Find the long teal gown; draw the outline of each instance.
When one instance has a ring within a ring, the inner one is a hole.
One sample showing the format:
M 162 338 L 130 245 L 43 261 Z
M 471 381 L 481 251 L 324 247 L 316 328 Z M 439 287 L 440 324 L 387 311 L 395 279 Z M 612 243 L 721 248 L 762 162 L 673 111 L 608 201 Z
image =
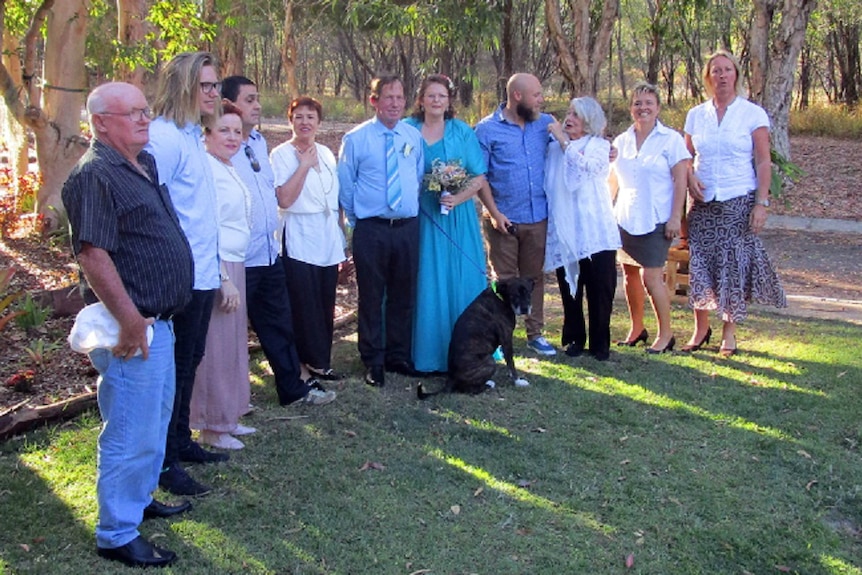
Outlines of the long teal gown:
M 446 371 L 449 345 L 452 329 L 460 314 L 487 285 L 485 256 L 477 212 L 474 200 L 459 204 L 446 215 L 441 215 L 438 194 L 423 188 L 420 195 L 419 228 L 419 265 L 413 335 L 413 360 L 416 369 L 422 371 Z M 439 159 L 445 162 L 457 159 L 470 175 L 480 175 L 486 173 L 486 165 L 475 132 L 465 123 L 456 119 L 446 120 L 443 139 L 431 145 L 423 142 L 426 173 L 430 172 L 434 160 Z M 422 122 L 409 118 L 409 122 L 420 130 Z

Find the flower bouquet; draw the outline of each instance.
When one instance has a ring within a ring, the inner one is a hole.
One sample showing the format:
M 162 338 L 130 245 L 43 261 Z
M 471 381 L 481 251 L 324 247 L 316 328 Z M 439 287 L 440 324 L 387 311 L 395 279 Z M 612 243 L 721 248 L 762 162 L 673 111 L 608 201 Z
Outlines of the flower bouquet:
M 433 161 L 431 172 L 425 175 L 425 183 L 428 190 L 437 192 L 441 198 L 460 192 L 470 178 L 466 171 L 461 165 L 460 160 L 453 160 L 446 163 L 438 158 Z M 441 205 L 440 209 L 440 213 L 444 215 L 448 215 L 449 211 L 448 207 Z

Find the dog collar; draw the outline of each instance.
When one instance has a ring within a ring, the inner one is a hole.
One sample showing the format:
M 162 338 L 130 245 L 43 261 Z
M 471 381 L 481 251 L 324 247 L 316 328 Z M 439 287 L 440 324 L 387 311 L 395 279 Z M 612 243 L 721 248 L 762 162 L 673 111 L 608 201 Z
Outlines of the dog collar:
M 503 298 L 501 295 L 497 290 L 497 284 L 496 280 L 491 282 L 490 286 L 494 294 L 495 294 L 502 302 Z

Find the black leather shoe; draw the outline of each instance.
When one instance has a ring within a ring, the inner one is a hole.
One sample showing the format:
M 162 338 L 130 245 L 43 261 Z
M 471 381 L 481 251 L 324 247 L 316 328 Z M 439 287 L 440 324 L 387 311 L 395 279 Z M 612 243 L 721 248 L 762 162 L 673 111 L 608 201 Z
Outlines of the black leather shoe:
M 390 372 L 398 373 L 398 374 L 410 377 L 421 377 L 425 375 L 425 373 L 416 370 L 411 363 L 404 361 L 387 363 L 385 367 L 385 371 Z
M 198 496 L 205 495 L 211 492 L 211 488 L 199 483 L 189 476 L 181 466 L 177 465 L 173 465 L 159 475 L 159 486 L 163 489 L 175 495 L 186 496 Z
M 158 518 L 167 518 L 189 511 L 192 507 L 191 502 L 187 501 L 173 505 L 166 504 L 153 499 L 149 505 L 143 511 L 143 520 Z
M 584 352 L 583 346 L 578 346 L 573 343 L 569 343 L 565 349 L 565 354 L 570 357 L 577 357 L 581 356 Z
M 230 456 L 226 453 L 220 453 L 208 451 L 204 449 L 196 442 L 191 442 L 188 446 L 179 450 L 179 461 L 187 463 L 209 463 L 228 461 Z
M 174 552 L 157 547 L 139 535 L 139 536 L 123 546 L 115 548 L 97 548 L 97 554 L 101 557 L 111 560 L 118 561 L 132 567 L 163 567 L 169 565 L 177 558 Z
M 367 369 L 365 377 L 365 383 L 370 386 L 375 387 L 384 387 L 384 370 L 383 366 L 372 366 Z

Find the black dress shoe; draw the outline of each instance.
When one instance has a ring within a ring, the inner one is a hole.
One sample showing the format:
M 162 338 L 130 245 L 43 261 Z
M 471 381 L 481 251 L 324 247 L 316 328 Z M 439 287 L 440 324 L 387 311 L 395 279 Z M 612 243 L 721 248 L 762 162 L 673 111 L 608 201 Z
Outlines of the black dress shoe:
M 191 502 L 187 501 L 174 505 L 166 504 L 153 499 L 149 505 L 143 509 L 143 520 L 158 518 L 167 518 L 186 512 L 192 508 Z
M 571 342 L 565 349 L 565 354 L 570 357 L 577 357 L 581 356 L 584 352 L 583 346 L 579 346 Z
M 331 368 L 325 369 L 319 369 L 308 367 L 308 370 L 312 377 L 319 380 L 330 381 L 337 381 L 343 379 L 344 377 L 341 373 L 337 372 Z
M 118 561 L 132 567 L 163 567 L 168 565 L 176 559 L 176 554 L 171 551 L 157 547 L 139 535 L 139 536 L 123 546 L 115 548 L 97 548 L 97 554 L 101 557 L 111 560 Z
M 392 372 L 409 377 L 421 377 L 425 375 L 425 373 L 415 369 L 413 365 L 405 361 L 387 363 L 384 369 L 388 372 Z
M 367 369 L 365 377 L 365 383 L 370 386 L 375 387 L 384 387 L 384 370 L 383 366 L 372 366 Z
M 230 456 L 226 453 L 221 453 L 211 452 L 204 449 L 196 442 L 192 442 L 187 446 L 179 450 L 179 461 L 189 463 L 209 463 L 228 461 Z
M 163 489 L 175 495 L 186 496 L 198 496 L 205 495 L 211 492 L 211 488 L 192 479 L 180 465 L 173 465 L 159 475 L 159 486 Z

